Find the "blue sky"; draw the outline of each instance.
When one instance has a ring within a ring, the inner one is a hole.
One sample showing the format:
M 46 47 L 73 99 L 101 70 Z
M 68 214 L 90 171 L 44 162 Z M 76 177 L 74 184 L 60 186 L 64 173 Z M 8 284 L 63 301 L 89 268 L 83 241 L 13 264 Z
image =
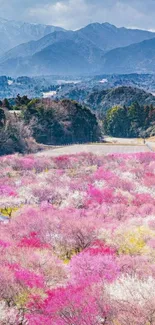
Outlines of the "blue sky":
M 58 0 L 0 0 L 0 17 L 15 20 L 22 20 L 30 22 L 58 25 L 68 29 L 76 29 L 93 22 L 109 22 L 119 27 L 122 26 L 144 29 L 155 30 L 155 0 Z

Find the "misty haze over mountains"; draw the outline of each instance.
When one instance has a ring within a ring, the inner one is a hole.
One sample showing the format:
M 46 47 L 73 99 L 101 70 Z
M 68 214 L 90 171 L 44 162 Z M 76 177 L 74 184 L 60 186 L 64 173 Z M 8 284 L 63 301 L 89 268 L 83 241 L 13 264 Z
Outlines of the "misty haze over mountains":
M 92 74 L 105 73 L 109 74 L 116 73 L 132 73 L 136 72 L 141 73 L 154 73 L 155 63 L 155 33 L 136 29 L 118 28 L 108 23 L 99 24 L 95 23 L 89 25 L 76 31 L 67 31 L 59 27 L 11 21 L 0 19 L 0 75 L 18 76 L 23 75 L 50 75 L 55 74 L 60 75 L 64 74 L 68 75 Z

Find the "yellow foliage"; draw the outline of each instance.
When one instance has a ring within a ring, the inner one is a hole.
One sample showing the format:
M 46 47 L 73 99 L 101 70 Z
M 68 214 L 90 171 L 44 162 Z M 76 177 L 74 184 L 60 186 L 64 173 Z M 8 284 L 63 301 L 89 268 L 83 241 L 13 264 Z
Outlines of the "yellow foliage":
M 42 298 L 45 299 L 46 297 L 46 295 L 42 289 L 34 288 L 33 289 L 27 290 L 24 291 L 19 293 L 16 297 L 15 301 L 17 308 L 24 308 L 28 302 L 29 300 L 30 294 L 36 294 Z
M 70 260 L 71 259 L 66 259 L 68 258 L 64 259 L 63 260 L 64 265 L 65 264 L 69 264 Z
M 20 293 L 16 298 L 15 300 L 17 308 L 19 308 L 23 307 L 27 304 L 29 297 L 29 293 L 27 291 L 23 291 L 25 292 Z
M 65 264 L 68 264 L 73 256 L 78 254 L 80 251 L 79 249 L 78 251 L 74 249 L 72 250 L 71 250 L 61 254 L 59 257 L 61 259 L 62 259 Z
M 8 207 L 4 208 L 0 208 L 0 213 L 5 216 L 10 217 L 11 217 L 13 212 L 15 212 L 20 208 L 16 207 Z
M 153 235 L 152 231 L 148 228 L 144 226 L 140 226 L 130 230 L 124 233 L 123 235 L 119 236 L 120 241 L 119 246 L 119 253 L 122 254 L 132 254 L 130 255 L 137 254 L 147 253 L 148 249 L 146 243 L 147 237 L 149 237 Z

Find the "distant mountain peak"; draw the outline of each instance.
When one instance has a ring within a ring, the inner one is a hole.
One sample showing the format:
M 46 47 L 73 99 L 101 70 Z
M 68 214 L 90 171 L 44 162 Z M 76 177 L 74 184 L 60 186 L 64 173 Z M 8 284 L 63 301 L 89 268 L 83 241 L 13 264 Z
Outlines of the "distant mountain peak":
M 88 28 L 92 28 L 90 29 L 94 28 L 93 29 L 99 28 L 102 29 L 104 27 L 108 28 L 112 30 L 113 29 L 118 29 L 116 26 L 107 22 L 102 23 L 96 22 L 92 23 L 91 23 L 87 25 L 88 26 L 81 28 L 83 29 Z
M 116 29 L 117 27 L 114 25 L 107 22 L 103 23 L 102 22 L 102 26 L 105 26 L 112 29 Z
M 99 27 L 102 25 L 100 23 L 97 22 L 91 23 L 86 26 L 80 29 L 91 28 L 91 29 L 94 28 Z
M 50 25 L 46 25 L 34 23 L 25 22 L 21 21 L 10 20 L 0 17 L 0 54 L 2 54 L 6 52 L 12 48 L 19 45 L 33 40 L 37 40 L 55 31 L 65 31 L 63 28 Z

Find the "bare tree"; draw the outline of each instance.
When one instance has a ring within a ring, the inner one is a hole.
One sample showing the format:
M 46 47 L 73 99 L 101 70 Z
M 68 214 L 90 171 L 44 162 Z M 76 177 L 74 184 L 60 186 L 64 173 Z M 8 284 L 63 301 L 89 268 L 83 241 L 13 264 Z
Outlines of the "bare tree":
M 30 125 L 25 125 L 24 121 L 18 116 L 14 113 L 15 114 L 11 114 L 8 112 L 4 111 L 5 113 L 5 122 L 0 127 L 0 155 L 5 154 L 11 154 L 15 152 L 23 153 L 27 153 L 36 151 L 37 147 L 37 145 L 32 135 L 32 126 L 31 124 L 34 123 L 33 119 L 31 123 Z

